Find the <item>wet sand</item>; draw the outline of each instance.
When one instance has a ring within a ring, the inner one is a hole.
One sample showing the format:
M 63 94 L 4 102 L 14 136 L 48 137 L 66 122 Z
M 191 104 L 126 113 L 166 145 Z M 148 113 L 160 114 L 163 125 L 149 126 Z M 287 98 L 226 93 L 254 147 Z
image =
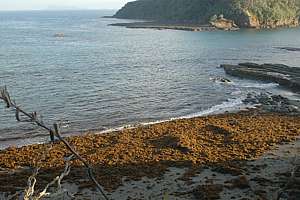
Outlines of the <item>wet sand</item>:
M 172 177 L 181 182 L 182 188 L 170 187 L 168 192 L 160 192 L 160 196 L 155 199 L 169 195 L 174 196 L 170 199 L 192 199 L 209 191 L 217 194 L 223 191 L 224 185 L 199 180 L 191 184 L 191 179 L 205 169 L 213 169 L 219 177 L 230 185 L 235 185 L 232 190 L 244 189 L 248 187 L 248 177 L 244 174 L 250 167 L 245 163 L 260 159 L 267 152 L 275 149 L 276 145 L 281 145 L 295 142 L 300 134 L 300 116 L 274 113 L 262 113 L 255 110 L 251 111 L 187 119 L 183 119 L 151 125 L 137 127 L 100 135 L 90 134 L 68 138 L 68 140 L 83 157 L 93 166 L 98 181 L 112 197 L 122 193 L 119 189 L 135 181 L 140 181 L 146 179 L 159 180 L 163 183 L 169 179 L 164 177 L 170 172 Z M 0 192 L 15 193 L 26 186 L 27 179 L 32 173 L 32 167 L 42 167 L 38 180 L 37 188 L 42 188 L 56 176 L 62 172 L 65 164 L 63 158 L 69 154 L 63 144 L 57 143 L 48 152 L 49 144 L 32 145 L 20 148 L 11 147 L 0 152 Z M 75 187 L 78 198 L 86 191 L 93 191 L 93 184 L 88 180 L 83 167 L 78 160 L 73 161 L 70 175 L 64 180 L 69 188 Z M 133 196 L 128 196 L 120 199 L 143 199 L 142 195 L 138 198 L 136 191 L 143 191 L 137 186 L 128 190 Z M 144 185 L 150 193 L 158 189 L 152 190 L 150 186 Z M 225 176 L 231 173 L 235 178 Z M 278 167 L 275 161 L 274 168 Z

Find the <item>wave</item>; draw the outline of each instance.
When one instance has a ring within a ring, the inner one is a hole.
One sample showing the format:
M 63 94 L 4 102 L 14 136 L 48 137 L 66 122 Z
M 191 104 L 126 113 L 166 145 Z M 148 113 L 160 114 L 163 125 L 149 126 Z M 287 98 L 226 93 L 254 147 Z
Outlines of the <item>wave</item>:
M 219 114 L 227 112 L 231 112 L 243 110 L 243 109 L 251 107 L 250 105 L 247 105 L 243 103 L 243 100 L 246 98 L 237 98 L 235 99 L 230 99 L 222 103 L 211 107 L 207 109 L 196 113 L 181 117 L 178 119 L 187 119 L 197 117 L 205 116 L 215 114 Z
M 181 119 L 188 119 L 196 117 L 206 116 L 216 114 L 221 114 L 227 112 L 235 112 L 247 109 L 248 108 L 253 108 L 256 106 L 247 105 L 243 103 L 244 98 L 238 98 L 234 99 L 230 99 L 220 104 L 211 107 L 205 110 L 191 114 L 179 117 L 170 118 L 170 119 L 152 121 L 150 122 L 144 122 L 133 125 L 128 125 L 120 127 L 107 129 L 95 134 L 101 134 L 114 132 L 119 131 L 126 129 L 131 129 L 135 128 L 139 126 L 145 126 L 157 124 L 176 120 Z
M 233 83 L 233 85 L 244 88 L 255 88 L 264 89 L 275 88 L 279 86 L 279 84 L 275 83 Z
M 196 117 L 206 116 L 216 114 L 221 114 L 227 112 L 235 112 L 247 109 L 248 108 L 253 108 L 256 106 L 252 105 L 247 105 L 243 103 L 244 98 L 236 98 L 234 99 L 230 99 L 220 104 L 216 105 L 204 110 L 191 114 L 179 117 L 172 118 L 164 120 L 158 120 L 150 122 L 145 122 L 132 125 L 128 125 L 114 128 L 110 128 L 102 131 L 95 131 L 94 134 L 101 134 L 110 133 L 118 131 L 121 131 L 125 129 L 132 129 L 140 126 L 144 126 L 158 124 L 160 123 L 172 121 L 180 119 L 188 119 Z M 17 140 L 23 140 L 30 139 L 32 140 L 33 138 L 38 139 L 44 138 L 49 135 L 47 134 L 36 134 L 36 135 L 25 137 L 4 138 L 0 138 L 0 142 L 5 142 Z M 31 141 L 30 142 L 26 142 L 21 144 L 16 146 L 22 146 L 35 143 L 44 143 L 40 141 L 37 142 Z M 3 149 L 8 147 L 7 145 L 3 144 L 4 145 L 0 145 L 0 149 Z

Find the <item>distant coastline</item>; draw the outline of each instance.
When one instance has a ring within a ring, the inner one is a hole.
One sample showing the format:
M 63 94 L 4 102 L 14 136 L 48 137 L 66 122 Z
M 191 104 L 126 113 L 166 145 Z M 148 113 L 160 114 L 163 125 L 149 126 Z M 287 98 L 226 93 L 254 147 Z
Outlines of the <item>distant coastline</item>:
M 265 1 L 219 1 L 211 2 L 207 0 L 200 1 L 194 0 L 188 2 L 181 0 L 166 0 L 162 1 L 156 0 L 143 1 L 139 0 L 137 1 L 129 2 L 119 10 L 112 17 L 120 19 L 149 20 L 152 22 L 142 23 L 120 24 L 113 24 L 117 26 L 124 26 L 128 28 L 144 28 L 165 29 L 188 30 L 192 31 L 213 30 L 221 29 L 222 30 L 237 30 L 240 28 L 266 29 L 282 27 L 295 27 L 299 26 L 299 18 L 300 2 L 294 1 L 273 1 L 268 3 Z

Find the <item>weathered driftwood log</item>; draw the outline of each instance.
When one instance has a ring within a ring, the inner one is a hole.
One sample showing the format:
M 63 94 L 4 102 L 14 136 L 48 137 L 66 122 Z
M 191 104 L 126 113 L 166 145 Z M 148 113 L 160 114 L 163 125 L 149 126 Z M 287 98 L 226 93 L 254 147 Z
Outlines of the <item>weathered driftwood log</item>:
M 43 121 L 39 118 L 36 112 L 29 113 L 20 108 L 11 98 L 9 92 L 8 92 L 6 87 L 1 88 L 0 86 L 0 100 L 3 100 L 5 103 L 7 108 L 10 108 L 14 110 L 17 121 L 22 121 L 20 117 L 20 113 L 29 118 L 29 120 L 25 120 L 24 122 L 29 122 L 33 123 L 42 128 L 46 130 L 50 133 L 51 142 L 54 142 L 54 136 L 56 136 L 74 156 L 76 158 L 82 162 L 87 171 L 87 174 L 91 181 L 95 184 L 96 188 L 103 197 L 107 200 L 109 199 L 100 185 L 94 176 L 92 167 L 89 165 L 88 161 L 87 161 L 76 152 L 74 148 L 70 145 L 68 141 L 66 140 L 61 136 L 58 124 L 56 123 L 53 124 L 54 128 L 50 128 L 45 125 Z
M 287 65 L 277 64 L 263 64 L 261 65 L 253 63 L 240 63 L 242 64 L 234 65 L 229 65 L 225 64 L 220 66 L 224 68 L 224 69 L 226 73 L 230 75 L 235 76 L 242 78 L 252 79 L 256 80 L 260 80 L 268 82 L 273 82 L 277 83 L 282 86 L 292 90 L 296 92 L 300 92 L 300 68 L 285 66 Z

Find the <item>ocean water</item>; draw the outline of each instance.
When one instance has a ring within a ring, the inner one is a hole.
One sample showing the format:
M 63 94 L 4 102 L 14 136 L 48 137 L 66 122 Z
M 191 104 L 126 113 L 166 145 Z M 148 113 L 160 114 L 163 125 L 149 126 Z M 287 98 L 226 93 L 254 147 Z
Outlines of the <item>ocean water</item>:
M 99 11 L 54 11 L 0 12 L 0 85 L 6 85 L 11 93 L 13 99 L 25 109 L 29 111 L 36 111 L 43 116 L 45 123 L 50 125 L 54 122 L 61 121 L 64 135 L 81 134 L 86 131 L 106 131 L 113 128 L 142 123 L 148 123 L 176 118 L 197 116 L 242 106 L 242 100 L 248 92 L 270 91 L 294 98 L 299 98 L 296 94 L 286 91 L 275 84 L 244 80 L 227 76 L 219 66 L 224 63 L 235 64 L 242 62 L 271 63 L 281 63 L 300 68 L 300 53 L 273 48 L 279 46 L 300 47 L 300 29 L 254 30 L 243 30 L 235 32 L 192 32 L 169 30 L 130 29 L 119 27 L 108 26 L 108 24 L 129 21 L 104 18 L 102 16 L 113 14 L 113 11 Z M 0 148 L 17 145 L 18 146 L 31 143 L 44 142 L 49 140 L 47 133 L 27 123 L 17 123 L 14 118 L 14 113 L 4 108 L 1 102 L 0 113 Z M 213 80 L 218 77 L 226 77 L 232 80 L 233 84 L 222 84 Z M 58 33 L 63 33 L 65 37 L 53 37 Z

